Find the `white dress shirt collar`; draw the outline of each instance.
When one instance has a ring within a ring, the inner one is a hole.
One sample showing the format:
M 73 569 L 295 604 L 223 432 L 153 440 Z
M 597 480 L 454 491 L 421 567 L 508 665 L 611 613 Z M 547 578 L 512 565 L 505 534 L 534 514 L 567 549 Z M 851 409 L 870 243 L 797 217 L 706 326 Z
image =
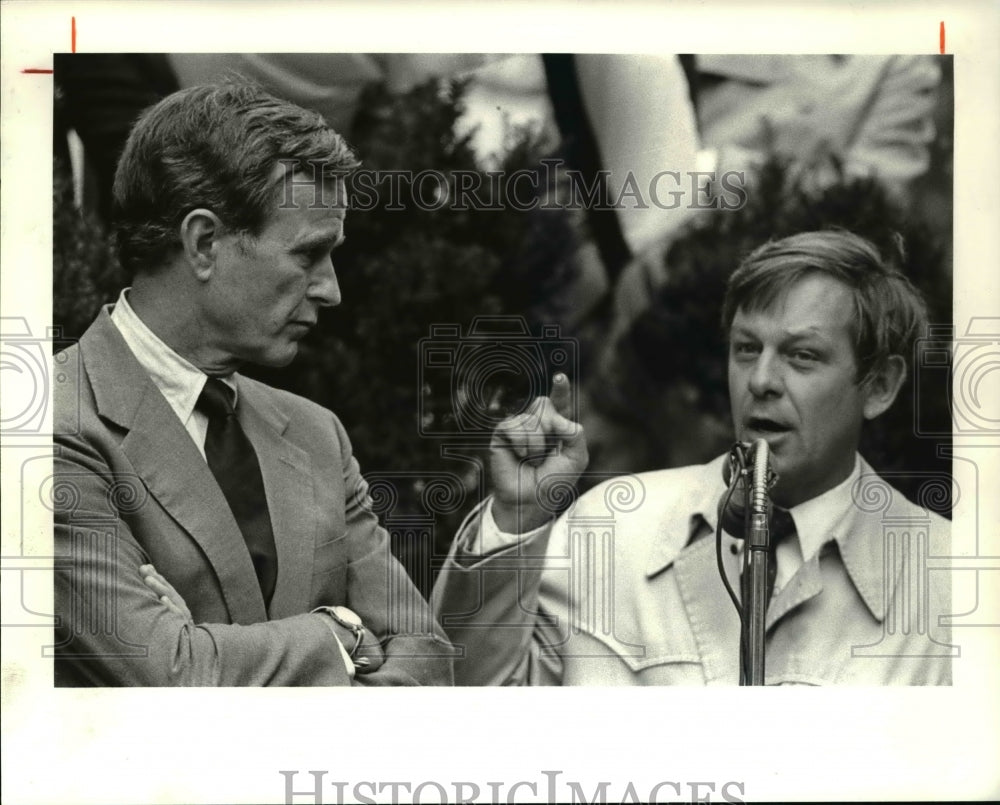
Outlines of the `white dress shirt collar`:
M 797 540 L 783 540 L 776 546 L 777 572 L 775 588 L 779 592 L 803 565 L 818 556 L 824 545 L 834 540 L 842 547 L 850 536 L 849 527 L 854 509 L 852 490 L 861 475 L 862 465 L 860 455 L 856 453 L 853 469 L 849 476 L 835 487 L 789 510 L 794 522 Z M 721 470 L 724 456 L 705 467 L 708 483 L 703 487 L 706 492 L 696 504 L 689 541 L 699 534 L 714 533 L 717 521 L 717 504 L 725 489 Z M 655 559 L 649 574 L 654 574 L 673 561 L 672 555 L 665 564 Z M 740 556 L 745 546 L 743 539 L 735 542 Z
M 790 512 L 798 535 L 804 561 L 808 561 L 818 553 L 825 543 L 835 539 L 839 542 L 848 536 L 846 529 L 849 517 L 854 507 L 852 491 L 861 474 L 861 465 L 860 456 L 856 453 L 853 469 L 849 476 L 838 485 L 820 495 L 791 508 Z

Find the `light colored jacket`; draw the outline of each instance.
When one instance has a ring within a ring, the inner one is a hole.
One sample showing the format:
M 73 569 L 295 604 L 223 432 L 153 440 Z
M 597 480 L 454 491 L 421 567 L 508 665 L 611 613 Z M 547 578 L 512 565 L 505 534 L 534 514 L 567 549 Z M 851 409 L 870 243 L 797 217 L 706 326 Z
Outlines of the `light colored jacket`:
M 466 555 L 463 547 L 479 519 L 474 515 L 456 541 L 435 586 L 432 601 L 438 619 L 463 658 L 456 661 L 456 683 L 470 685 L 521 684 L 608 685 L 737 685 L 739 619 L 720 579 L 716 556 L 716 506 L 722 491 L 721 458 L 709 464 L 610 479 L 581 497 L 549 528 L 526 541 L 482 557 Z M 911 503 L 863 462 L 847 525 L 776 594 L 767 613 L 766 676 L 768 684 L 912 685 L 950 684 L 952 647 L 938 617 L 951 612 L 948 573 L 926 569 L 928 555 L 946 555 L 951 523 Z M 732 550 L 735 540 L 723 534 L 722 558 L 729 577 L 738 589 L 738 559 Z

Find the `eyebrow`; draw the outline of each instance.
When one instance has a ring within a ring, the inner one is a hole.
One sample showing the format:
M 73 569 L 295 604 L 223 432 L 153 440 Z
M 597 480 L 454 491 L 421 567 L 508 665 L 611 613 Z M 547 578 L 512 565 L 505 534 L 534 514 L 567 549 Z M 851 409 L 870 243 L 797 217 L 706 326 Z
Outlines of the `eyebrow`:
M 781 337 L 782 341 L 795 341 L 813 338 L 823 340 L 828 340 L 829 336 L 816 326 L 814 325 L 797 330 L 785 330 L 781 331 Z M 737 336 L 759 338 L 757 331 L 744 325 L 738 325 L 731 328 L 730 337 Z
M 301 241 L 293 245 L 292 250 L 298 252 L 309 251 L 328 246 L 331 250 L 340 246 L 346 241 L 346 236 L 342 231 L 338 236 L 326 235 L 322 235 L 307 237 Z

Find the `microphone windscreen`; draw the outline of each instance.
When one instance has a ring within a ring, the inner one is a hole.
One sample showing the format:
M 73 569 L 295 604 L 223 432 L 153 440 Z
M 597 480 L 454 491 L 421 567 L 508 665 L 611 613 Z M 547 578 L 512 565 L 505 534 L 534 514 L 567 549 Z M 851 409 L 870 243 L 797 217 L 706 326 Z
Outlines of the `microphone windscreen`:
M 748 489 L 746 483 L 746 475 L 741 473 L 736 481 L 736 486 L 730 496 L 728 491 L 732 481 L 733 472 L 745 468 L 749 460 L 750 444 L 738 443 L 732 447 L 729 460 L 723 463 L 723 479 L 727 489 L 720 498 L 718 506 L 718 517 L 724 530 L 734 537 L 742 539 L 746 537 L 746 521 Z

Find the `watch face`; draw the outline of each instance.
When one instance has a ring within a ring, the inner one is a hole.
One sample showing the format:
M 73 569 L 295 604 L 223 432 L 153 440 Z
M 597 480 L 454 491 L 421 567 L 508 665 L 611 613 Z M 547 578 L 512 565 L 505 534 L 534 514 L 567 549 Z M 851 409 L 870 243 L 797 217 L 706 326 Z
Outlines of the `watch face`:
M 343 606 L 334 606 L 333 611 L 339 620 L 352 626 L 361 627 L 363 624 L 359 616 L 354 612 L 348 608 Z

